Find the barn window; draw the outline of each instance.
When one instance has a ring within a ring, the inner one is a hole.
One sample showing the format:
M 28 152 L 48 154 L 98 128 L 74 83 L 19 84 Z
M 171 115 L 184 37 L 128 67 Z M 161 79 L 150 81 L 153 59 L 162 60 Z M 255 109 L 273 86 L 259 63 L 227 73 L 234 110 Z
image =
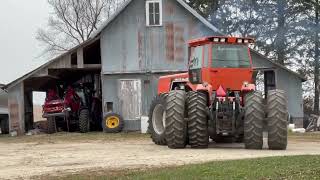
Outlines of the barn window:
M 151 1 L 146 1 L 146 25 L 149 26 L 161 26 L 162 24 L 162 1 L 160 0 L 149 0 Z

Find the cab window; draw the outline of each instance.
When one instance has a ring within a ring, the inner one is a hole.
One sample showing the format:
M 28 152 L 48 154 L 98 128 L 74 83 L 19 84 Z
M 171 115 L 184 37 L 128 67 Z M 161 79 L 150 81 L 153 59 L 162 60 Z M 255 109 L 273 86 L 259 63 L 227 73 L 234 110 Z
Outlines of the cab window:
M 202 65 L 203 55 L 203 48 L 202 46 L 198 46 L 196 47 L 191 47 L 190 52 L 191 50 L 190 54 L 191 54 L 190 58 L 190 62 L 189 67 L 191 69 L 201 69 Z
M 212 67 L 217 68 L 248 68 L 251 66 L 248 48 L 247 46 L 241 45 L 216 44 L 212 46 Z

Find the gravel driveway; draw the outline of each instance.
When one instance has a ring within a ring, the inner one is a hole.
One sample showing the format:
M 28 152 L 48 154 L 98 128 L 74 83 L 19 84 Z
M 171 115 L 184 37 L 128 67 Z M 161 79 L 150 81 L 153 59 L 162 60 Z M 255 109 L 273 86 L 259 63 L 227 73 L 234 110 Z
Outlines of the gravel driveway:
M 255 150 L 247 150 L 243 149 L 243 144 L 219 144 L 211 143 L 209 149 L 191 149 L 171 150 L 164 146 L 158 146 L 153 144 L 149 138 L 132 139 L 108 142 L 104 141 L 71 142 L 65 141 L 61 142 L 29 143 L 12 143 L 0 142 L 0 179 L 27 179 L 34 176 L 49 174 L 56 174 L 60 172 L 66 173 L 101 168 L 117 170 L 121 169 L 158 167 L 174 165 L 179 165 L 204 162 L 218 160 L 239 159 L 261 157 L 289 155 L 307 155 L 320 154 L 320 141 L 313 141 L 290 140 L 287 151 Z

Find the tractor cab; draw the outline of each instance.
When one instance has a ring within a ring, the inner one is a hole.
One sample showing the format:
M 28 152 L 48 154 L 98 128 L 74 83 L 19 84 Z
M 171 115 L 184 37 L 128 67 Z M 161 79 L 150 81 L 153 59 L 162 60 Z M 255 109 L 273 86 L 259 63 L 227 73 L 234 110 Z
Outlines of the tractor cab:
M 189 41 L 189 81 L 193 84 L 211 84 L 214 91 L 220 88 L 224 88 L 226 90 L 240 91 L 243 87 L 244 84 L 248 84 L 252 83 L 252 76 L 253 72 L 252 65 L 252 60 L 250 54 L 250 50 L 247 44 L 254 43 L 254 40 L 250 38 L 222 37 L 208 37 Z

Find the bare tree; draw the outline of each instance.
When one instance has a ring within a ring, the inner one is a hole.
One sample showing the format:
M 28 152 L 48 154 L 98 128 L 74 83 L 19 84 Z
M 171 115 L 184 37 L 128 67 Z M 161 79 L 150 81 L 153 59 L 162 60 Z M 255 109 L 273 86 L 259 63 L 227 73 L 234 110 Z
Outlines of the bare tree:
M 39 42 L 44 46 L 44 53 L 52 56 L 63 53 L 72 47 L 77 45 L 87 40 L 98 28 L 101 22 L 109 18 L 112 14 L 125 0 L 48 0 L 49 5 L 52 7 L 53 11 L 48 21 L 48 26 L 45 28 L 40 28 L 37 33 L 36 37 Z

